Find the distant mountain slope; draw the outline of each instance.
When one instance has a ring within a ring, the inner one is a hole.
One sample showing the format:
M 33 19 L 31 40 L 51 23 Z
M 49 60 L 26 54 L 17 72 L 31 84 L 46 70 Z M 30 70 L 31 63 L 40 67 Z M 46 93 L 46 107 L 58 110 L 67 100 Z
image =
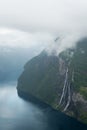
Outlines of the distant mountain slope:
M 87 39 L 85 38 L 77 43 L 77 47 L 74 49 L 69 49 L 61 53 L 59 56 L 51 55 L 50 56 L 45 52 L 44 51 L 39 55 L 30 60 L 25 66 L 24 68 L 24 72 L 21 75 L 18 80 L 18 84 L 17 89 L 20 97 L 20 91 L 23 93 L 30 94 L 35 97 L 57 109 L 64 112 L 69 115 L 75 117 L 80 120 L 86 123 L 87 123 Z

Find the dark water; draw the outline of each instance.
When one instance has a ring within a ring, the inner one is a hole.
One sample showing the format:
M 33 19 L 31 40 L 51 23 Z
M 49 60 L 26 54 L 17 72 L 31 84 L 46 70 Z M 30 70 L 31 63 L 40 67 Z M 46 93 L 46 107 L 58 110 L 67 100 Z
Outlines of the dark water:
M 1 84 L 0 91 L 0 130 L 87 130 L 87 126 L 84 125 L 72 118 L 70 118 L 59 112 L 52 109 L 53 108 L 47 107 L 40 107 L 30 102 L 27 102 L 18 97 L 15 86 L 7 85 L 2 86 Z

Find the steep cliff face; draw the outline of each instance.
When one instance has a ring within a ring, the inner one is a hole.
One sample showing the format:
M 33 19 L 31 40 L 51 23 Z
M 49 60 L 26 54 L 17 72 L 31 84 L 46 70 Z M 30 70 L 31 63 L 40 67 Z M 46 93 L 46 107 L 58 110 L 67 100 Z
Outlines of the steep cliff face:
M 23 73 L 21 75 L 18 80 L 18 84 L 17 89 L 20 97 L 20 91 L 33 96 L 50 105 L 56 109 L 60 110 L 69 115 L 75 117 L 80 120 L 86 123 L 87 123 L 87 39 L 83 39 L 82 41 L 78 42 L 77 47 L 74 49 L 69 49 L 63 52 L 58 56 L 51 55 L 49 56 L 44 52 L 43 52 L 38 56 L 37 56 L 32 59 L 25 65 Z

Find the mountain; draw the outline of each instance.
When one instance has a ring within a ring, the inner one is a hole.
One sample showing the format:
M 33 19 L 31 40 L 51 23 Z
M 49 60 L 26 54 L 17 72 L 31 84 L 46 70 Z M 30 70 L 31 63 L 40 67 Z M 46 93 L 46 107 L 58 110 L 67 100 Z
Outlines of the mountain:
M 70 116 L 74 117 L 81 121 L 85 123 L 87 123 L 87 38 L 84 38 L 78 42 L 76 48 L 71 49 L 67 49 L 67 50 L 60 53 L 59 56 L 51 55 L 49 55 L 44 51 L 40 54 L 37 56 L 33 58 L 28 62 L 26 64 L 24 67 L 24 71 L 23 72 L 20 76 L 18 80 L 17 90 L 19 95 L 19 96 L 23 97 L 24 94 L 28 96 L 29 95 L 30 95 L 50 105 L 54 108 L 63 112 Z

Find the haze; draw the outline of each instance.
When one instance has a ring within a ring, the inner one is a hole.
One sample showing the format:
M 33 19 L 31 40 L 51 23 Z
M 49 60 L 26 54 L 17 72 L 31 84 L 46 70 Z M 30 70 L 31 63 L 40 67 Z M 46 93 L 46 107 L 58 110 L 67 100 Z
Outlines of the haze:
M 4 1 L 0 1 L 0 26 L 6 28 L 15 29 L 26 32 L 30 33 L 30 35 L 35 35 L 35 33 L 38 33 L 44 37 L 45 34 L 45 36 L 47 41 L 44 42 L 48 42 L 47 38 L 47 36 L 50 41 L 49 36 L 50 34 L 53 35 L 53 38 L 57 36 L 63 35 L 63 37 L 68 37 L 69 41 L 69 43 L 67 41 L 66 45 L 67 47 L 67 44 L 73 44 L 72 41 L 75 37 L 75 40 L 74 41 L 79 39 L 81 37 L 85 36 L 87 32 L 87 1 L 85 0 L 44 0 L 3 0 Z M 21 45 L 25 47 L 26 45 L 23 43 L 27 41 L 29 45 L 33 43 L 32 42 L 24 39 L 24 42 L 20 42 Z M 34 39 L 37 40 L 33 37 L 32 36 L 29 40 L 32 38 L 34 41 Z M 39 36 L 38 39 L 41 39 L 41 36 Z M 71 40 L 70 42 L 70 38 L 71 36 Z M 43 44 L 43 40 L 42 38 L 42 42 Z M 2 31 L 3 33 L 2 29 L 0 32 Z
M 19 71 L 17 69 L 18 67 L 20 71 L 20 66 L 21 64 L 21 69 L 25 63 L 26 62 L 31 58 L 39 53 L 44 49 L 48 50 L 49 53 L 53 50 L 55 50 L 58 54 L 65 49 L 75 46 L 77 41 L 84 37 L 86 37 L 87 31 L 87 1 L 85 0 L 34 0 L 2 0 L 4 1 L 0 1 L 0 62 L 1 60 L 0 68 L 0 72 L 1 74 L 5 71 L 12 68 L 16 68 L 11 70 L 14 71 L 12 72 Z M 59 39 L 56 43 L 55 40 L 58 36 Z M 4 79 L 3 75 L 3 79 L 1 75 L 0 80 Z M 8 67 L 9 65 L 9 61 L 10 63 L 10 67 Z M 7 73 L 9 73 L 10 74 L 8 70 Z M 18 62 L 21 61 L 20 63 Z

